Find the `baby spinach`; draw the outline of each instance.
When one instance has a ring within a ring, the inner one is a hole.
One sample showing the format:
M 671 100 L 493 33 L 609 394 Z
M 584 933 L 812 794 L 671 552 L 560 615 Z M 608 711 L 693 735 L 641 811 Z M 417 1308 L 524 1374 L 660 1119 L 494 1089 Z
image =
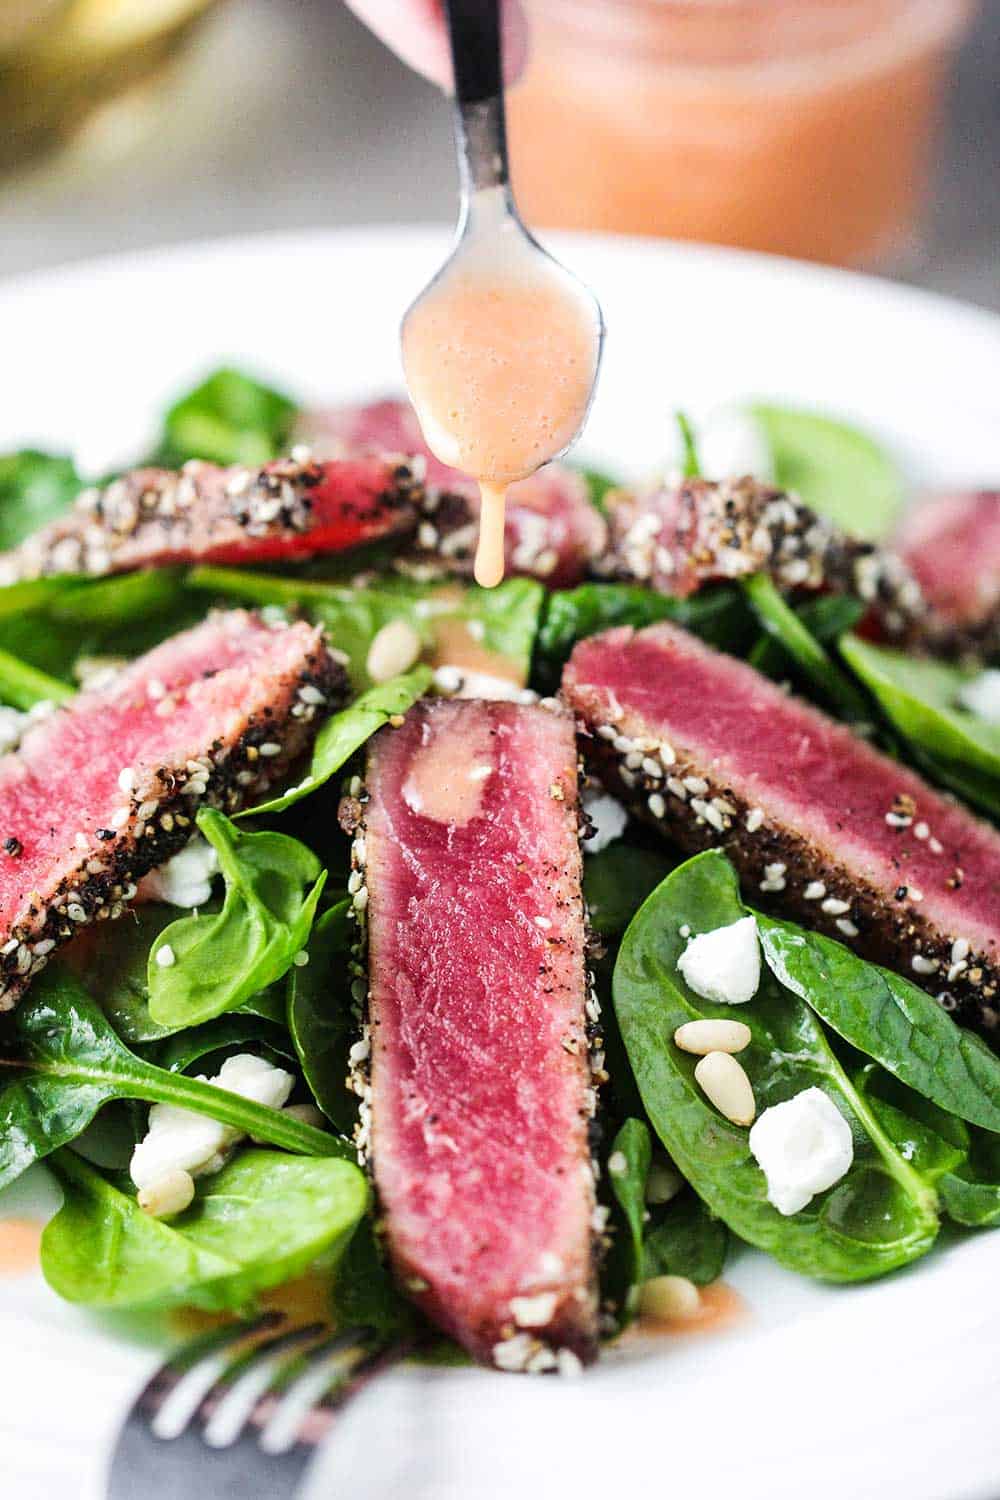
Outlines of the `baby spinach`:
M 61 1152 L 53 1162 L 64 1191 L 64 1204 L 42 1233 L 41 1268 L 49 1284 L 68 1301 L 104 1308 L 163 1307 L 184 1303 L 212 1310 L 240 1309 L 253 1304 L 256 1294 L 302 1274 L 318 1261 L 335 1264 L 368 1206 L 368 1188 L 360 1169 L 344 1160 L 298 1158 L 263 1150 L 246 1150 L 215 1174 L 200 1180 L 193 1205 L 168 1225 L 142 1212 L 133 1196 L 119 1190 L 70 1151 Z
M 168 1103 L 203 1113 L 242 1132 L 306 1155 L 352 1155 L 347 1142 L 271 1109 L 210 1085 L 169 1071 L 137 1057 L 121 1041 L 77 980 L 60 966 L 53 965 L 35 980 L 30 991 L 0 1030 L 0 1187 L 15 1178 L 30 1165 L 78 1136 L 104 1104 L 116 1098 Z
M 384 1337 L 404 1337 L 413 1333 L 418 1321 L 416 1310 L 400 1294 L 386 1262 L 370 1217 L 361 1220 L 337 1266 L 331 1291 L 331 1312 L 337 1327 L 363 1326 Z
M 956 1025 L 932 996 L 902 976 L 864 961 L 840 942 L 760 914 L 756 921 L 766 962 L 781 984 L 806 1003 L 833 1031 L 921 1095 L 960 1118 L 1000 1132 L 1000 1060 L 976 1034 Z
M 285 395 L 236 370 L 222 367 L 180 398 L 167 410 L 157 461 L 169 467 L 178 467 L 190 458 L 202 458 L 221 464 L 258 465 L 276 457 L 286 448 L 297 413 L 297 404 Z
M 151 1061 L 170 1072 L 185 1073 L 201 1063 L 200 1072 L 217 1072 L 223 1058 L 235 1049 L 244 1050 L 249 1046 L 265 1055 L 278 1066 L 297 1062 L 296 1054 L 284 1027 L 244 1011 L 218 1017 L 201 1025 L 178 1032 L 146 1051 Z
M 1000 1223 L 1000 1136 L 974 1128 L 970 1133 L 970 1144 L 967 1158 L 944 1175 L 937 1186 L 943 1207 L 952 1220 L 967 1227 L 978 1228 L 992 1227 Z
M 620 481 L 601 470 L 589 467 L 577 468 L 587 486 L 589 498 L 594 507 L 603 514 L 607 510 L 606 501 L 608 495 L 620 487 Z
M 702 469 L 693 424 L 685 412 L 677 410 L 674 415 L 680 438 L 682 454 L 681 470 L 684 478 L 701 477 Z
M 644 1241 L 643 1280 L 666 1274 L 685 1276 L 698 1285 L 708 1285 L 718 1279 L 724 1267 L 729 1245 L 729 1233 L 724 1221 L 713 1216 L 697 1196 L 691 1191 L 684 1191 L 667 1205 L 654 1225 L 647 1230 Z
M 783 597 L 768 574 L 758 573 L 742 580 L 742 587 L 765 632 L 776 641 L 810 686 L 838 712 L 849 721 L 866 722 L 872 717 L 869 705 L 852 681 L 838 666 Z
M 41 702 L 63 702 L 75 696 L 74 689 L 23 661 L 6 650 L 0 648 L 0 700 L 24 711 Z
M 811 1086 L 823 1087 L 853 1126 L 856 1158 L 847 1176 L 797 1214 L 785 1218 L 768 1202 L 765 1177 L 750 1154 L 747 1130 L 730 1123 L 710 1105 L 694 1079 L 695 1059 L 676 1047 L 671 1039 L 679 1023 L 704 1016 L 732 1017 L 731 1007 L 706 1003 L 687 987 L 676 966 L 685 945 L 681 927 L 704 933 L 745 916 L 733 870 L 723 855 L 711 850 L 679 866 L 648 898 L 625 933 L 614 972 L 614 1000 L 622 1035 L 648 1117 L 677 1166 L 711 1210 L 734 1231 L 793 1269 L 828 1280 L 851 1281 L 878 1275 L 914 1260 L 930 1248 L 938 1229 L 934 1192 L 904 1159 L 846 1075 L 809 1008 L 780 987 L 766 968 L 756 997 L 738 1012 L 751 1029 L 752 1041 L 740 1057 L 753 1083 L 759 1112 Z
M 183 916 L 165 928 L 150 950 L 147 973 L 150 1015 L 155 1022 L 170 1027 L 194 1025 L 234 1009 L 283 976 L 305 946 L 326 877 L 316 856 L 303 843 L 272 831 L 245 833 L 213 808 L 201 808 L 196 826 L 216 849 L 226 888 L 222 909 L 215 913 Z M 161 965 L 157 956 L 166 948 L 173 956 L 168 966 Z
M 611 1189 L 623 1216 L 627 1232 L 627 1244 L 619 1254 L 624 1284 L 616 1301 L 620 1301 L 626 1314 L 632 1311 L 638 1285 L 643 1278 L 643 1250 L 646 1185 L 652 1158 L 652 1150 L 649 1129 L 642 1120 L 631 1118 L 625 1121 L 614 1138 L 609 1155 L 607 1169 Z
M 65 510 L 84 486 L 70 458 L 29 449 L 0 456 L 0 550 L 7 550 L 15 547 L 29 535 L 53 520 Z
M 870 643 L 850 634 L 840 644 L 845 658 L 876 699 L 891 724 L 901 735 L 938 759 L 989 778 L 1000 797 L 1000 724 L 991 723 L 960 707 L 958 692 L 976 674 L 946 663 L 917 657 Z
M 619 838 L 596 854 L 584 854 L 583 887 L 591 928 L 603 937 L 616 936 L 623 932 L 638 908 L 674 865 L 674 861 L 664 853 L 631 844 Z
M 885 535 L 902 502 L 904 493 L 903 478 L 893 460 L 870 435 L 854 427 L 814 412 L 756 401 L 747 408 L 770 449 L 775 482 L 783 488 L 797 492 L 805 502 L 846 530 L 873 540 Z
M 638 628 L 666 619 L 683 626 L 713 645 L 739 654 L 752 638 L 751 617 L 738 590 L 723 584 L 679 600 L 638 585 L 607 583 L 587 583 L 570 590 L 555 591 L 546 597 L 536 640 L 533 675 L 542 689 L 556 689 L 563 666 L 577 640 L 621 624 Z
M 349 1070 L 348 1051 L 358 1029 L 351 1008 L 349 962 L 358 927 L 349 920 L 351 901 L 345 899 L 319 917 L 307 946 L 309 964 L 288 971 L 288 1028 L 306 1082 L 320 1108 L 343 1134 L 350 1134 L 356 1120 L 358 1099 L 345 1085 Z
M 327 782 L 373 734 L 395 716 L 404 714 L 430 685 L 433 675 L 427 666 L 418 666 L 411 672 L 374 686 L 324 724 L 315 740 L 308 770 L 300 781 L 282 794 L 237 816 L 241 817 L 280 813 Z

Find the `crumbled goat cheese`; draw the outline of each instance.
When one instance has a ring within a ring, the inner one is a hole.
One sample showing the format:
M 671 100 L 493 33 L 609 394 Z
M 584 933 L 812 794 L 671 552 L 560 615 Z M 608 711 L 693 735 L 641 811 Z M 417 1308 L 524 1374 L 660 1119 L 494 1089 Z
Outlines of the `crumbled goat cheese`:
M 960 705 L 990 724 L 1000 724 L 1000 669 L 986 669 L 960 687 L 957 697 Z
M 768 1198 L 783 1216 L 795 1214 L 807 1205 L 815 1194 L 830 1188 L 848 1172 L 853 1162 L 853 1140 L 850 1126 L 831 1098 L 821 1088 L 809 1087 L 785 1102 L 765 1109 L 749 1132 L 749 1148 L 767 1178 Z
M 181 908 L 193 908 L 205 905 L 211 896 L 213 878 L 219 873 L 218 855 L 214 847 L 197 834 L 180 852 L 145 876 L 139 887 L 140 899 L 160 901 Z
M 180 1169 L 196 1176 L 218 1170 L 241 1135 L 239 1131 L 198 1113 L 172 1105 L 157 1103 L 149 1111 L 147 1135 L 135 1146 L 130 1165 L 130 1176 L 138 1189 L 150 1189 L 169 1172 Z M 294 1083 L 293 1075 L 247 1052 L 227 1058 L 216 1077 L 201 1080 L 255 1102 L 278 1109 L 286 1103 Z
M 622 835 L 628 821 L 628 815 L 625 808 L 614 798 L 604 793 L 589 789 L 583 793 L 583 808 L 593 827 L 593 833 L 583 841 L 583 849 L 590 854 L 597 854 Z
M 715 408 L 696 428 L 696 440 L 702 471 L 706 477 L 717 480 L 749 474 L 761 481 L 774 481 L 773 455 L 764 431 L 749 411 L 734 406 Z
M 694 937 L 677 961 L 677 966 L 688 985 L 700 996 L 716 1003 L 744 1004 L 753 998 L 760 983 L 760 953 L 755 918 L 748 916 L 731 924 Z

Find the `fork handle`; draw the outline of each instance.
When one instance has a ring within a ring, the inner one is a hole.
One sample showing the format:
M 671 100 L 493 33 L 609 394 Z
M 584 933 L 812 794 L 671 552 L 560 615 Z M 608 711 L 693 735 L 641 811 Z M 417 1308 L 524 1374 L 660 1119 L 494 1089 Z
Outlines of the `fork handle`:
M 499 0 L 444 0 L 453 61 L 456 116 L 455 121 L 456 143 L 464 195 L 483 189 L 508 186 L 509 178 L 505 121 Z

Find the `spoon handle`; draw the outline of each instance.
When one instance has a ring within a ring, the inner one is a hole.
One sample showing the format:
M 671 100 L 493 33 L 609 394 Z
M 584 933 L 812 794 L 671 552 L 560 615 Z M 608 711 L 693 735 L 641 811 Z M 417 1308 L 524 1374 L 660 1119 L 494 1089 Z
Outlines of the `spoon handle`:
M 508 167 L 504 109 L 499 0 L 444 0 L 454 68 L 456 117 L 456 141 L 464 194 L 486 188 L 508 187 Z

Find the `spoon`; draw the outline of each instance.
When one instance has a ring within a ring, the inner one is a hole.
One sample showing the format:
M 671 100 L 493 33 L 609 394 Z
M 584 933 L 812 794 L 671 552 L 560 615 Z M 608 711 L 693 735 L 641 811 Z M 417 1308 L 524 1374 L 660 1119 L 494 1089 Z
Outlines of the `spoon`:
M 407 311 L 402 324 L 402 352 L 408 387 L 428 445 L 440 460 L 477 478 L 482 498 L 475 576 L 478 583 L 491 588 L 503 578 L 504 500 L 507 486 L 565 452 L 582 428 L 594 393 L 604 331 L 600 306 L 590 290 L 539 245 L 520 220 L 509 181 L 498 0 L 445 0 L 455 78 L 454 119 L 461 188 L 461 208 L 454 246 L 446 263 Z

